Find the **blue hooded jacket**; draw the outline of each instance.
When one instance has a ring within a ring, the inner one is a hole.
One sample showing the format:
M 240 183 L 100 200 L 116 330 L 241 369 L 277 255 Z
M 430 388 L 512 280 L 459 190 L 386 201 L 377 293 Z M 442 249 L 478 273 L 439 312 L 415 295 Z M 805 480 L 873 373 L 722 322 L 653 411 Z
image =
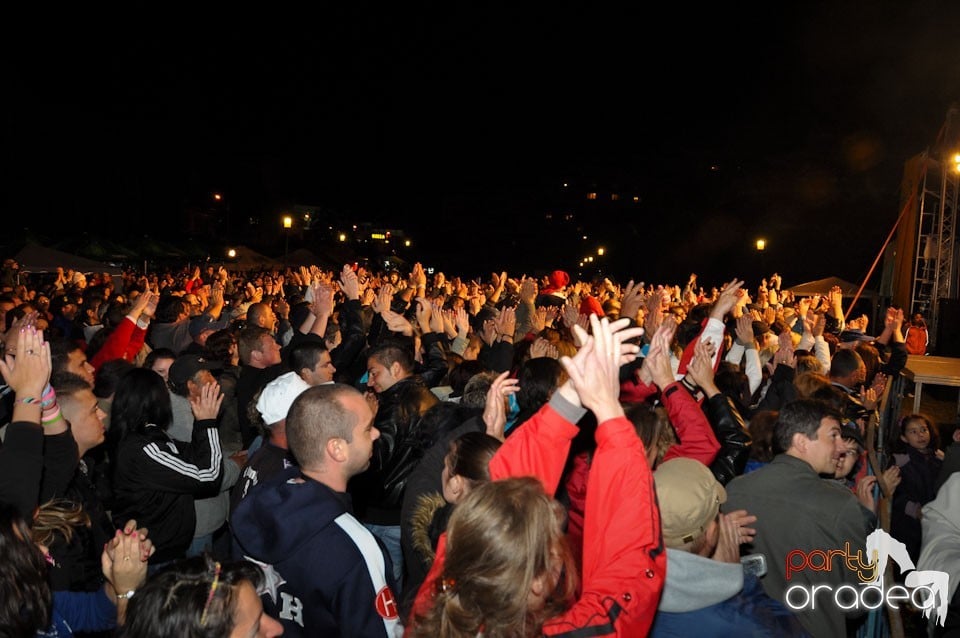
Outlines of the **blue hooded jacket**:
M 237 556 L 257 561 L 265 571 L 268 590 L 263 596 L 265 610 L 283 623 L 285 636 L 382 636 L 392 638 L 402 633 L 390 558 L 374 536 L 350 512 L 349 497 L 301 474 L 299 468 L 289 468 L 276 477 L 253 488 L 230 518 Z

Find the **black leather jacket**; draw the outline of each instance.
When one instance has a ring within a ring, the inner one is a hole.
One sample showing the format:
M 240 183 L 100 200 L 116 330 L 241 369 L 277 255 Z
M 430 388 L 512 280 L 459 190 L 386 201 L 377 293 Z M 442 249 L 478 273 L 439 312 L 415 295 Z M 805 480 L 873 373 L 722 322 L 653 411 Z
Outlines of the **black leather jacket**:
M 431 435 L 420 428 L 421 416 L 437 400 L 420 376 L 414 375 L 403 379 L 378 395 L 379 403 L 374 425 L 380 432 L 380 437 L 375 441 L 369 469 L 351 480 L 349 487 L 358 516 L 363 522 L 381 525 L 399 525 L 403 495 L 407 480 L 421 458 Z
M 703 409 L 721 447 L 710 468 L 718 482 L 724 485 L 743 472 L 749 457 L 752 440 L 741 415 L 730 398 L 721 392 L 703 401 Z

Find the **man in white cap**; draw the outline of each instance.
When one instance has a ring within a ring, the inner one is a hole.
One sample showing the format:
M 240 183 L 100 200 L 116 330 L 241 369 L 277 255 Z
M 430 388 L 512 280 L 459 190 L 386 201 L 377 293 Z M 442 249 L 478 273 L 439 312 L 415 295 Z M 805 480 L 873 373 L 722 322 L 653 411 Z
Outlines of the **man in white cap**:
M 239 481 L 234 486 L 231 496 L 231 511 L 235 510 L 237 505 L 254 486 L 296 463 L 288 448 L 285 425 L 287 414 L 292 403 L 302 392 L 310 387 L 296 372 L 288 372 L 269 382 L 261 392 L 255 403 L 256 410 L 263 422 L 266 433 L 266 441 L 247 461 Z
M 692 458 L 678 457 L 664 462 L 657 467 L 654 476 L 660 512 L 663 541 L 667 549 L 667 575 L 650 636 L 696 635 L 700 636 L 763 635 L 806 636 L 797 618 L 780 602 L 766 595 L 756 574 L 746 571 L 740 560 L 739 544 L 752 541 L 754 530 L 749 526 L 757 519 L 744 510 L 722 514 L 719 507 L 727 500 L 726 491 L 706 465 Z

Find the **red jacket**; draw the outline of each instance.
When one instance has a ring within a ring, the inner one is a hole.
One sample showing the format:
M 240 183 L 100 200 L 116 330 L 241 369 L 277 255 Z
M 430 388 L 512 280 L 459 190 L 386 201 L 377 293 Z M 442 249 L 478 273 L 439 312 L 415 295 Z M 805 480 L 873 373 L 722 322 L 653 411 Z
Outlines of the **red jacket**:
M 546 622 L 542 630 L 546 636 L 580 635 L 633 637 L 646 635 L 652 623 L 665 577 L 666 557 L 660 531 L 660 521 L 652 475 L 645 459 L 645 450 L 631 423 L 621 416 L 599 424 L 596 432 L 597 448 L 591 466 L 587 489 L 581 593 L 577 601 L 563 614 Z M 489 464 L 491 479 L 530 475 L 538 477 L 549 495 L 555 494 L 572 440 L 579 430 L 554 409 L 554 403 L 563 400 L 556 394 L 554 399 L 506 440 Z M 435 583 L 443 568 L 446 538 L 444 533 L 438 541 L 436 557 L 415 601 L 413 614 L 424 613 L 430 608 L 436 587 Z
M 720 449 L 720 444 L 702 409 L 692 396 L 678 381 L 667 387 L 661 398 L 680 441 L 668 448 L 663 460 L 679 457 L 687 457 L 697 460 L 710 467 Z M 570 502 L 568 513 L 567 536 L 571 549 L 579 567 L 583 543 L 583 525 L 589 473 L 591 459 L 586 451 L 573 458 L 572 466 L 565 480 L 565 489 Z M 634 396 L 647 393 L 650 387 L 656 392 L 656 387 L 629 381 L 620 388 L 628 385 L 637 391 Z
M 136 356 L 144 345 L 146 330 L 139 327 L 130 317 L 125 317 L 113 330 L 111 334 L 107 337 L 101 347 L 89 362 L 97 371 L 104 362 L 116 359 L 123 359 L 129 362 L 133 362 Z

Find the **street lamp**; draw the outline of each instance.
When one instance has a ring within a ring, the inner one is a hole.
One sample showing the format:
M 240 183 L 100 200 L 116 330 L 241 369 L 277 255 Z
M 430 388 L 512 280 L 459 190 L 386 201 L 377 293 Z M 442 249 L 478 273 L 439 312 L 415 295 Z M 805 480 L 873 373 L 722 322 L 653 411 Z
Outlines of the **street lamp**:
M 759 254 L 760 266 L 761 271 L 760 276 L 761 278 L 765 277 L 764 255 L 766 247 L 766 240 L 762 238 L 758 238 L 756 241 L 756 249 Z
M 287 265 L 289 249 L 289 238 L 291 230 L 293 224 L 293 220 L 292 216 L 285 215 L 282 220 L 285 231 L 285 249 L 284 266 Z

